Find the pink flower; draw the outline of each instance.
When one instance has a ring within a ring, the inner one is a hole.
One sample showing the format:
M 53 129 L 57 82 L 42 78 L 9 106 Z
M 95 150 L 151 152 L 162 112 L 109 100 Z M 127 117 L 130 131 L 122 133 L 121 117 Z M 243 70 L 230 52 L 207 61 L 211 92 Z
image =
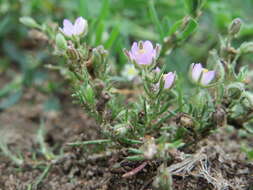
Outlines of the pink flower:
M 176 78 L 176 74 L 171 72 L 168 73 L 163 75 L 164 85 L 164 89 L 168 89 L 172 88 L 172 87 L 174 83 Z
M 191 78 L 194 82 L 203 86 L 207 86 L 215 77 L 215 71 L 210 71 L 202 67 L 202 64 L 198 63 L 199 64 L 192 64 L 191 67 L 190 72 Z
M 161 71 L 162 70 L 158 67 L 157 66 L 154 70 L 155 73 L 160 73 Z
M 60 31 L 64 34 L 69 37 L 73 37 L 71 36 L 75 35 L 77 36 L 82 34 L 86 35 L 88 31 L 88 25 L 86 20 L 82 17 L 78 17 L 75 21 L 75 22 L 73 25 L 68 19 L 64 19 L 63 24 L 63 28 L 60 28 Z
M 143 43 L 142 41 L 137 44 L 137 42 L 134 42 L 132 46 L 130 51 L 126 52 L 127 56 L 129 57 L 131 61 L 133 61 L 138 64 L 141 65 L 149 65 L 153 63 L 153 62 L 158 56 L 160 48 L 160 44 L 159 46 L 158 43 L 154 49 L 153 46 L 151 42 L 150 41 L 146 41 Z

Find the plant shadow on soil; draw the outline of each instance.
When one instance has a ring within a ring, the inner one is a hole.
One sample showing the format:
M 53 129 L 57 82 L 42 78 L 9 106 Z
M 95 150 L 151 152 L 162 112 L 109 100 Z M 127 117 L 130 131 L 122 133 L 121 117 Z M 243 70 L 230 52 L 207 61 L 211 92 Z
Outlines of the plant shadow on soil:
M 53 190 L 96 190 L 149 190 L 153 189 L 152 183 L 157 171 L 159 165 L 158 161 L 147 162 L 145 168 L 135 175 L 128 178 L 121 177 L 122 175 L 141 165 L 141 162 L 122 162 L 125 152 L 115 152 L 102 154 L 98 153 L 91 154 L 90 150 L 95 148 L 89 145 L 86 149 L 66 146 L 66 143 L 77 141 L 86 140 L 97 139 L 101 138 L 99 128 L 94 121 L 84 114 L 82 108 L 72 103 L 71 97 L 68 91 L 64 91 L 58 94 L 62 108 L 57 112 L 47 112 L 43 111 L 43 102 L 49 97 L 33 88 L 29 88 L 24 95 L 19 103 L 8 109 L 0 113 L 0 133 L 2 140 L 7 144 L 10 151 L 16 154 L 22 154 L 25 161 L 23 165 L 19 167 L 12 163 L 8 157 L 1 153 L 0 158 L 0 190 L 52 189 Z M 213 134 L 199 144 L 199 149 L 192 160 L 183 160 L 179 161 L 175 160 L 169 165 L 170 171 L 173 175 L 173 190 L 228 189 L 235 190 L 243 189 L 248 190 L 253 189 L 253 163 L 247 160 L 245 154 L 240 151 L 240 143 L 244 141 L 253 147 L 252 140 L 248 137 L 240 138 L 236 130 L 228 133 L 228 129 L 220 129 L 219 133 Z M 54 154 L 57 155 L 64 151 L 63 157 L 53 162 L 46 161 L 45 157 L 39 151 L 39 147 L 36 137 L 40 124 L 42 118 L 45 124 L 45 140 L 48 146 L 54 150 Z M 114 168 L 115 163 L 122 163 L 117 169 Z

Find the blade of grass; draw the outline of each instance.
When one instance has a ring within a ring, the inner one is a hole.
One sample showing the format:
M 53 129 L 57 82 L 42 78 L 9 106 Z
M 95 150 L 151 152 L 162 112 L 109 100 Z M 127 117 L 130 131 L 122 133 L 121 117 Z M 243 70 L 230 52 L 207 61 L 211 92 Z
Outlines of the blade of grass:
M 47 165 L 42 174 L 39 176 L 34 184 L 33 186 L 32 184 L 33 189 L 37 189 L 38 187 L 46 176 L 47 176 L 51 168 L 51 164 Z
M 104 31 L 104 26 L 105 28 L 104 23 L 102 20 L 101 22 L 99 22 L 96 28 L 96 39 L 95 44 L 97 45 L 101 44 L 102 40 L 102 36 Z
M 108 14 L 109 10 L 109 0 L 103 0 L 103 2 L 100 12 L 100 14 L 97 20 L 97 23 L 99 23 L 103 20 L 105 19 Z
M 159 32 L 160 40 L 160 42 L 162 42 L 164 37 L 164 32 L 162 26 L 160 22 L 155 8 L 154 1 L 152 0 L 150 1 L 149 2 L 149 11 L 151 18 L 151 19 L 155 25 L 156 27 L 157 32 Z
M 116 26 L 112 29 L 112 31 L 109 38 L 105 43 L 105 48 L 107 49 L 111 49 L 112 46 L 116 40 L 118 36 L 120 31 L 119 32 L 119 28 L 120 27 Z
M 55 157 L 54 155 L 49 149 L 46 143 L 45 142 L 45 137 L 44 139 L 45 133 L 45 127 L 44 122 L 42 119 L 40 126 L 40 127 L 38 131 L 37 138 L 40 146 L 41 152 L 46 158 L 46 159 L 50 160 L 54 158 Z
M 85 17 L 83 18 L 88 18 L 90 14 L 89 13 L 88 5 L 87 0 L 79 0 L 78 13 L 79 15 Z
M 1 142 L 0 143 L 0 149 L 3 153 L 3 154 L 12 160 L 15 164 L 20 166 L 21 165 L 22 165 L 24 161 L 23 160 L 19 158 L 15 155 L 8 149 L 7 145 Z
M 95 140 L 85 141 L 79 142 L 67 143 L 67 145 L 72 146 L 78 146 L 82 145 L 97 144 L 108 143 L 112 142 L 112 140 L 106 139 L 98 139 L 100 140 Z

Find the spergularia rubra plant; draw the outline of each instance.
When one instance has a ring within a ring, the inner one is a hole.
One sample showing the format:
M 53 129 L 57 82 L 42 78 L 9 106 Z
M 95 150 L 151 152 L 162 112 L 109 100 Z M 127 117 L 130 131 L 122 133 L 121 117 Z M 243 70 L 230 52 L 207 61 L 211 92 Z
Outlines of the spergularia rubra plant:
M 73 24 L 66 18 L 63 22 L 63 28 L 60 28 L 61 33 L 55 33 L 54 41 L 57 55 L 64 57 L 66 62 L 62 70 L 66 76 L 72 83 L 73 95 L 89 115 L 95 119 L 101 128 L 105 139 L 86 142 L 69 143 L 75 147 L 94 143 L 107 143 L 111 148 L 122 149 L 127 160 L 142 161 L 157 159 L 162 160 L 167 164 L 175 152 L 174 148 L 186 149 L 191 146 L 190 152 L 194 150 L 196 143 L 207 137 L 213 130 L 230 122 L 237 123 L 248 121 L 253 117 L 252 106 L 252 93 L 246 87 L 245 80 L 247 76 L 247 69 L 235 70 L 237 61 L 242 53 L 251 51 L 252 43 L 245 43 L 235 51 L 231 46 L 231 41 L 240 30 L 241 24 L 239 20 L 235 21 L 228 33 L 228 37 L 222 45 L 220 53 L 213 51 L 210 55 L 213 61 L 208 67 L 216 68 L 209 71 L 199 63 L 190 65 L 190 79 L 197 85 L 191 86 L 186 82 L 188 79 L 183 71 L 170 72 L 172 62 L 168 61 L 166 53 L 170 52 L 182 42 L 182 38 L 186 35 L 189 18 L 162 43 L 161 58 L 159 58 L 161 46 L 158 44 L 154 47 L 151 41 L 134 42 L 129 51 L 124 51 L 130 63 L 125 64 L 123 71 L 112 63 L 120 57 L 107 59 L 108 54 L 102 45 L 96 46 L 88 43 L 92 38 L 77 40 L 82 34 L 86 35 L 88 31 L 87 21 L 80 16 Z M 30 26 L 37 25 L 30 20 L 22 19 Z M 138 77 L 138 82 L 133 81 L 134 77 Z M 236 113 L 236 109 L 241 111 Z

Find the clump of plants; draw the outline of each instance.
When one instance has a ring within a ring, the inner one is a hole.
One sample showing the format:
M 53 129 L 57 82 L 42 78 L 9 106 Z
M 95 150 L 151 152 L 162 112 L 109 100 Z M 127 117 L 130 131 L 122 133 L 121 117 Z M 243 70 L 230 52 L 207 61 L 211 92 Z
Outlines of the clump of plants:
M 86 42 L 86 36 L 89 35 L 88 23 L 83 17 L 78 17 L 73 23 L 65 18 L 62 26 L 58 28 L 51 28 L 46 25 L 41 25 L 28 16 L 20 19 L 26 25 L 39 30 L 48 36 L 54 50 L 54 54 L 64 59 L 64 64 L 52 65 L 47 67 L 59 69 L 65 78 L 71 81 L 71 88 L 74 100 L 81 105 L 87 114 L 95 119 L 104 138 L 81 142 L 70 142 L 68 146 L 84 146 L 88 144 L 102 144 L 109 150 L 123 150 L 128 153 L 123 159 L 131 161 L 143 161 L 142 165 L 124 176 L 133 175 L 143 169 L 146 163 L 154 160 L 159 162 L 161 166 L 153 185 L 158 188 L 167 189 L 171 187 L 171 177 L 166 168 L 169 161 L 182 156 L 180 152 L 189 153 L 194 153 L 199 142 L 221 127 L 231 125 L 238 129 L 248 128 L 253 119 L 253 92 L 248 80 L 250 71 L 247 66 L 238 66 L 238 59 L 243 55 L 253 51 L 253 42 L 245 42 L 235 49 L 232 44 L 239 32 L 242 24 L 240 19 L 233 20 L 225 37 L 220 37 L 220 49 L 210 51 L 207 63 L 192 63 L 188 69 L 190 73 L 185 77 L 168 68 L 172 63 L 164 63 L 164 57 L 170 55 L 172 49 L 185 41 L 194 32 L 196 21 L 192 18 L 198 15 L 199 8 L 194 11 L 193 17 L 187 17 L 176 23 L 165 38 L 163 44 L 155 44 L 148 40 L 136 42 L 129 48 L 122 50 L 128 60 L 123 70 L 119 72 L 109 55 L 110 53 L 101 45 L 94 47 Z M 192 84 L 191 88 L 183 89 L 182 82 L 186 80 L 190 80 Z M 188 156 L 184 153 L 183 158 Z

